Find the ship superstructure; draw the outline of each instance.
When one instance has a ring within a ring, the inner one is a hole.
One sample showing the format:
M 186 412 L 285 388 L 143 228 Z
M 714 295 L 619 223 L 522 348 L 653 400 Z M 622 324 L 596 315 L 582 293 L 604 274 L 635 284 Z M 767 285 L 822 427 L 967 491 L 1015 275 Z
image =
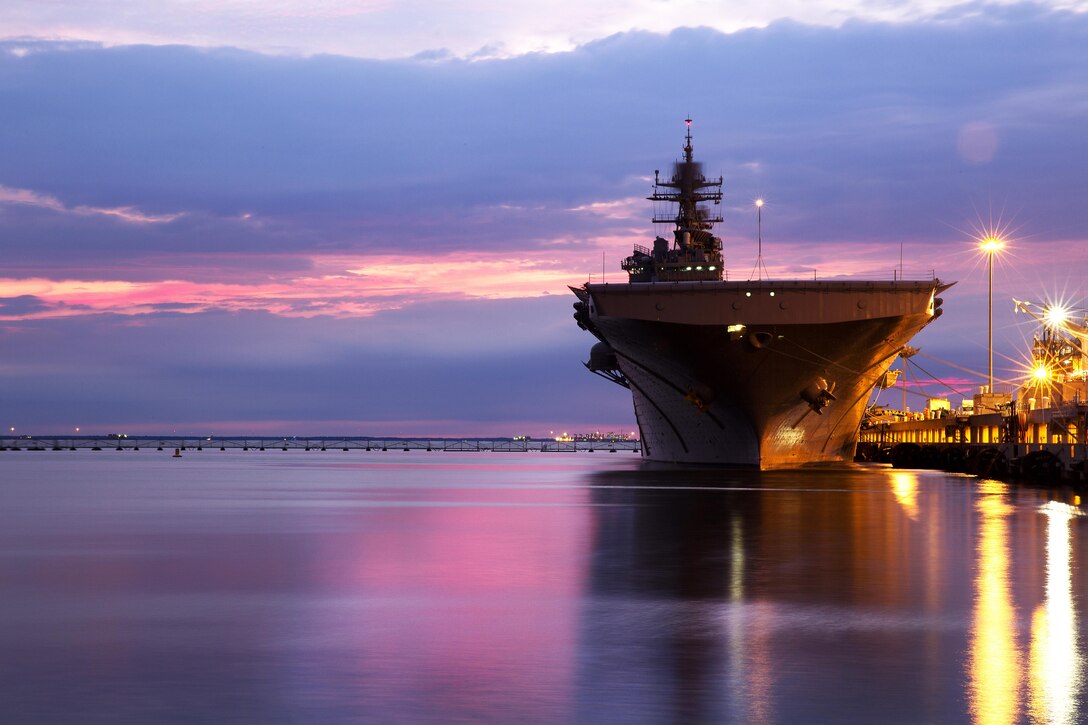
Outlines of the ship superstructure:
M 683 154 L 666 181 L 657 172 L 651 201 L 668 203 L 674 213 L 654 215 L 654 221 L 674 224 L 672 241 L 657 236 L 651 249 L 637 244 L 622 265 L 630 278 L 623 284 L 588 284 L 571 290 L 580 298 L 575 305 L 575 320 L 600 340 L 591 350 L 588 369 L 631 390 L 644 457 L 659 461 L 781 467 L 850 459 L 867 396 L 905 344 L 940 313 L 938 293 L 949 286 L 936 279 L 921 281 L 724 281 L 722 242 L 712 231 L 722 217 L 706 205 L 720 206 L 722 179 L 707 179 L 694 156 L 689 118 Z
M 675 225 L 672 243 L 660 236 L 654 240 L 652 249 L 635 244 L 632 255 L 624 260 L 621 266 L 628 273 L 630 282 L 721 280 L 723 275 L 722 241 L 712 234 L 714 224 L 724 221 L 720 215 L 709 211 L 703 204 L 710 201 L 717 207 L 722 199 L 722 177 L 708 180 L 704 175 L 701 163 L 694 161 L 689 118 L 683 161 L 675 163 L 671 180 L 661 180 L 659 170 L 655 170 L 654 191 L 648 200 L 666 203 L 670 208 L 674 203 L 676 214 L 654 214 L 653 223 L 670 223 Z

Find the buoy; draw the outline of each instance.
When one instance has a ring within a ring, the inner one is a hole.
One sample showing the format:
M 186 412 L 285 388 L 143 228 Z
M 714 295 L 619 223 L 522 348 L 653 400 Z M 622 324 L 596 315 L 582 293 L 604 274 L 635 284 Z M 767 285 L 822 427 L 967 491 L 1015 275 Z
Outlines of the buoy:
M 175 448 L 175 451 L 172 457 L 176 458 L 180 458 L 181 456 L 181 449 L 179 448 Z

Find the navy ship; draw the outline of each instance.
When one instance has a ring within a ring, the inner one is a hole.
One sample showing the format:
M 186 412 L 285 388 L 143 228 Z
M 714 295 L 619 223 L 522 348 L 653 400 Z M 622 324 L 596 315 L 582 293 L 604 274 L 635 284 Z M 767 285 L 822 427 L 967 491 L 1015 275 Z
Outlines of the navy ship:
M 653 461 L 780 468 L 851 459 L 868 396 L 901 350 L 916 333 L 941 314 L 939 293 L 951 286 L 935 278 L 927 281 L 784 281 L 765 279 L 738 281 L 723 280 L 722 240 L 714 234 L 714 225 L 723 221 L 715 209 L 722 201 L 722 178 L 707 178 L 693 152 L 689 118 L 682 160 L 675 162 L 671 178 L 656 173 L 651 201 L 663 203 L 669 212 L 654 216 L 653 222 L 673 224 L 672 240 L 658 236 L 649 247 L 637 245 L 621 265 L 629 280 L 619 284 L 587 284 L 575 288 L 575 320 L 598 339 L 585 366 L 591 371 L 631 391 L 644 457 Z

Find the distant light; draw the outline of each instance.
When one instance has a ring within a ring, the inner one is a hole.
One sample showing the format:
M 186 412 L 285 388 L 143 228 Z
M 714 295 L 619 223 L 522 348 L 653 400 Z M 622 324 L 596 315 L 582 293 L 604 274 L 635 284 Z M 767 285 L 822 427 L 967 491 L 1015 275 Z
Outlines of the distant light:
M 761 197 L 755 201 L 755 205 L 758 207 L 762 207 L 764 205 L 764 201 Z
M 1004 241 L 998 237 L 992 236 L 988 236 L 980 242 L 980 249 L 988 254 L 992 254 L 1004 247 Z
M 1038 365 L 1033 371 L 1033 377 L 1038 380 L 1044 380 L 1048 378 L 1050 374 L 1049 368 L 1044 365 Z
M 731 333 L 743 331 L 745 328 L 745 324 L 735 324 L 727 326 L 727 332 Z
M 685 119 L 685 122 L 688 127 L 690 127 L 692 123 L 692 119 L 688 118 L 689 119 Z
M 716 269 L 716 267 L 714 266 L 709 266 L 708 269 L 710 271 L 715 271 Z
M 773 297 L 775 296 L 775 292 L 774 291 L 770 291 L 769 294 L 769 296 Z
M 80 427 L 76 427 L 75 430 L 76 433 L 80 432 Z
M 752 294 L 749 290 L 749 292 L 745 292 L 745 296 L 747 297 L 751 297 L 751 293 Z

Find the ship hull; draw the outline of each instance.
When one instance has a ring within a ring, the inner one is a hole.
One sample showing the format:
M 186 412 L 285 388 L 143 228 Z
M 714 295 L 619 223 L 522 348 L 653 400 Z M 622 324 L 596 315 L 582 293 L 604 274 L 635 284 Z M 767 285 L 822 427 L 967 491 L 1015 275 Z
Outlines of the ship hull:
M 654 461 L 777 468 L 850 460 L 868 395 L 905 343 L 935 316 L 934 295 L 943 285 L 936 281 L 883 283 L 746 283 L 724 282 L 591 285 L 577 292 L 585 304 L 585 326 L 614 351 L 615 369 L 630 389 L 641 437 L 643 456 Z

